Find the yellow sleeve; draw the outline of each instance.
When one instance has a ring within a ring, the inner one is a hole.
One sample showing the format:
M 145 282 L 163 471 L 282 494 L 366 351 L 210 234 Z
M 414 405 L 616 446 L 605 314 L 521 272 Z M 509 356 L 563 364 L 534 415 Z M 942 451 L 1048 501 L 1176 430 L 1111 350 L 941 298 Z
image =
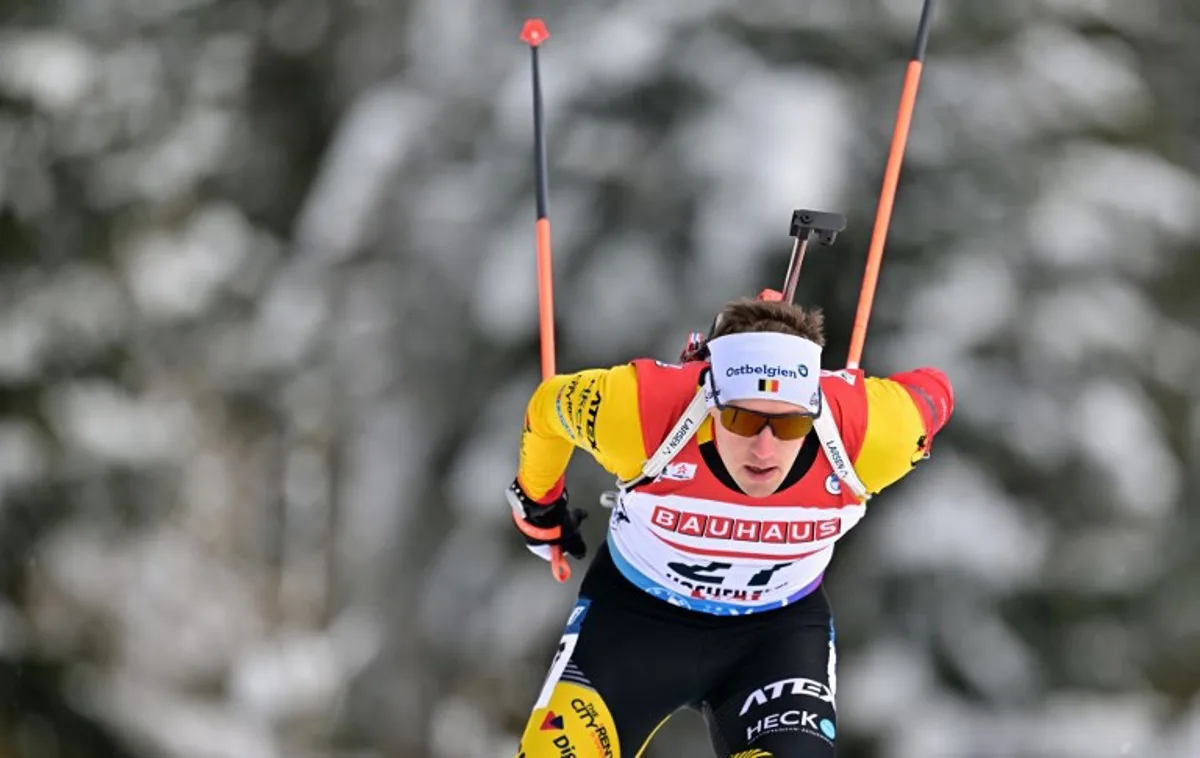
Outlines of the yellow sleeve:
M 868 409 L 867 424 L 863 445 L 855 461 L 855 470 L 870 492 L 878 492 L 897 481 L 912 470 L 914 465 L 923 455 L 919 449 L 919 440 L 926 433 L 920 413 L 911 396 L 903 386 L 892 380 L 880 378 L 867 378 L 865 382 Z
M 521 486 L 530 497 L 540 498 L 552 489 L 565 473 L 575 447 L 587 450 L 604 469 L 621 478 L 632 478 L 638 474 L 646 459 L 639 413 L 636 368 L 628 364 L 606 369 L 591 369 L 572 374 L 556 376 L 544 381 L 534 393 L 527 407 L 525 428 L 522 436 L 518 477 Z

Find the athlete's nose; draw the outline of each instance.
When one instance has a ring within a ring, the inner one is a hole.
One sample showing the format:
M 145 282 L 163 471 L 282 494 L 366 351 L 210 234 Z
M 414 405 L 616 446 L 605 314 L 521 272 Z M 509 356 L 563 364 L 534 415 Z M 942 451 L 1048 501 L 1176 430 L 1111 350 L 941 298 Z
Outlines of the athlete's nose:
M 750 448 L 751 453 L 757 458 L 764 460 L 771 458 L 776 450 L 777 440 L 769 424 L 753 438 Z

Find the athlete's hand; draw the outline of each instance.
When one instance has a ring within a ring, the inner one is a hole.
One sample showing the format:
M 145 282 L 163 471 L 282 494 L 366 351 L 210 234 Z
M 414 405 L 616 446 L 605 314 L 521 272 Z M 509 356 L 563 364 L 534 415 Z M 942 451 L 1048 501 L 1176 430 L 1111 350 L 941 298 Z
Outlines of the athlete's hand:
M 514 523 L 523 536 L 530 551 L 546 560 L 551 560 L 550 546 L 557 545 L 565 552 L 580 561 L 586 556 L 586 545 L 579 531 L 579 526 L 587 516 L 587 512 L 581 508 L 572 509 L 568 508 L 568 495 L 565 487 L 555 500 L 546 504 L 538 503 L 525 493 L 515 478 L 506 491 L 506 498 L 512 509 Z

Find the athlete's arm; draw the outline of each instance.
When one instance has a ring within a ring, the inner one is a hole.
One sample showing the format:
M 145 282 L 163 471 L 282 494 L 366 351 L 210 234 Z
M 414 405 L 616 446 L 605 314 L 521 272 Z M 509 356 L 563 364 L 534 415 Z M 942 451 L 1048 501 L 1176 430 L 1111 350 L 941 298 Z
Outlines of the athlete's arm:
M 635 366 L 627 364 L 607 369 L 591 369 L 572 374 L 556 376 L 544 381 L 534 393 L 527 407 L 525 428 L 521 443 L 518 481 L 528 496 L 540 502 L 549 502 L 560 494 L 569 460 L 576 446 L 588 451 L 603 468 L 623 479 L 636 477 L 646 459 L 639 413 L 637 378 Z
M 922 368 L 884 378 L 866 378 L 865 383 L 868 411 L 868 419 L 863 444 L 855 463 L 856 471 L 870 492 L 878 492 L 902 478 L 927 454 L 933 438 L 945 425 L 953 410 L 954 399 L 952 386 L 943 372 L 930 368 Z

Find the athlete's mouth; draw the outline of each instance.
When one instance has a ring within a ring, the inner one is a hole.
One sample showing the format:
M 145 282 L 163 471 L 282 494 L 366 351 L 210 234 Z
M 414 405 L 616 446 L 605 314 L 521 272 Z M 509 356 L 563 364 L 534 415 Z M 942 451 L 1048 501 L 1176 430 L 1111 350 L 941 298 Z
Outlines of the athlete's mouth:
M 744 468 L 753 478 L 766 478 L 771 476 L 777 471 L 777 467 L 771 466 L 763 466 L 745 465 Z

